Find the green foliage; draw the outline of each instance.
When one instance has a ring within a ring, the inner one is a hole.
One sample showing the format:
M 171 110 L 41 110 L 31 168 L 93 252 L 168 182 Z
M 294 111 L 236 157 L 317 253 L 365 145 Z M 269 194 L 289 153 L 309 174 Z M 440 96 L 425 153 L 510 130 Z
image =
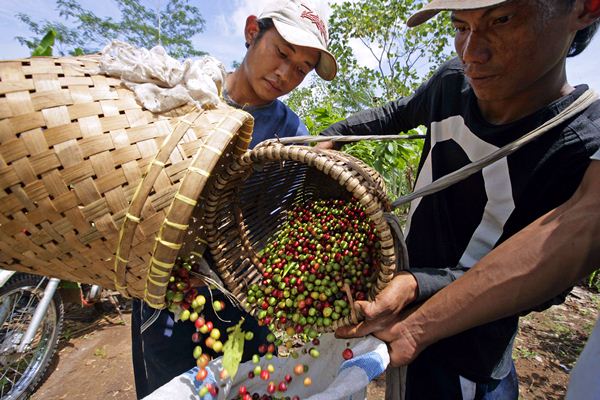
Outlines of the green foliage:
M 590 274 L 590 275 L 587 280 L 587 286 L 592 289 L 593 289 L 598 292 L 600 292 L 600 269 L 599 269 Z
M 373 1 L 346 2 L 333 6 L 333 13 L 330 19 L 330 35 L 331 49 L 340 63 L 339 77 L 330 89 L 337 102 L 349 109 L 356 110 L 379 105 L 393 99 L 410 94 L 429 74 L 448 58 L 448 54 L 444 51 L 448 46 L 452 27 L 445 13 L 427 23 L 415 28 L 407 28 L 405 22 L 411 14 L 421 7 L 423 1 L 407 0 L 400 2 L 393 0 L 371 0 Z M 370 54 L 374 63 L 373 67 L 361 65 L 351 46 Z
M 411 14 L 423 5 L 424 0 L 408 0 L 400 2 L 393 0 L 362 0 L 332 5 L 332 14 L 329 21 L 330 49 L 338 61 L 339 68 L 337 78 L 331 84 L 314 78 L 308 86 L 293 92 L 285 102 L 304 120 L 310 133 L 315 135 L 333 123 L 361 110 L 380 106 L 391 100 L 411 94 L 439 66 L 450 57 L 450 41 L 453 29 L 446 12 L 416 28 L 407 28 L 405 22 Z M 367 141 L 345 146 L 344 150 L 363 160 L 382 174 L 393 199 L 412 190 L 422 146 L 422 141 L 412 141 L 382 142 Z M 363 59 L 359 60 L 355 51 L 361 54 L 368 54 L 373 62 L 368 67 Z
M 55 30 L 50 29 L 42 39 L 37 47 L 32 51 L 31 56 L 52 56 L 53 48 L 57 34 Z
M 234 327 L 228 328 L 228 339 L 223 348 L 223 367 L 228 372 L 229 376 L 233 379 L 237 373 L 239 365 L 241 361 L 243 353 L 245 332 L 242 329 L 243 319 Z
M 388 194 L 392 201 L 403 195 L 410 192 L 414 185 L 417 172 L 418 164 L 423 142 L 422 140 L 399 140 L 382 142 L 362 141 L 345 147 L 345 152 L 362 160 L 371 166 L 383 176 L 386 182 Z M 407 133 L 411 135 L 423 134 L 419 130 L 414 130 Z M 405 209 L 399 210 L 403 212 L 407 211 L 408 204 Z
M 40 44 L 35 38 L 40 36 L 51 30 L 55 31 L 58 52 L 63 55 L 67 54 L 76 55 L 97 52 L 111 40 L 119 39 L 140 47 L 150 48 L 156 45 L 162 45 L 172 57 L 179 58 L 202 55 L 206 53 L 194 49 L 190 40 L 194 35 L 203 31 L 205 23 L 198 8 L 189 4 L 189 0 L 166 0 L 167 4 L 159 10 L 153 10 L 141 4 L 141 0 L 113 0 L 119 8 L 121 15 L 119 21 L 109 17 L 99 17 L 82 7 L 77 0 L 57 0 L 56 4 L 60 17 L 66 21 L 34 21 L 29 15 L 21 14 L 16 15 L 36 36 L 32 38 L 16 37 L 19 42 L 33 50 Z

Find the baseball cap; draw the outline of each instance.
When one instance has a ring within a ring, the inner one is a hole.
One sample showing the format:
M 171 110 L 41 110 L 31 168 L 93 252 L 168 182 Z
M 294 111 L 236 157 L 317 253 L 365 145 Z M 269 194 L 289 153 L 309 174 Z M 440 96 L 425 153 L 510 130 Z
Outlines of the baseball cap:
M 279 0 L 268 3 L 261 13 L 257 18 L 271 18 L 279 34 L 288 42 L 295 45 L 318 49 L 320 52 L 320 58 L 315 69 L 318 75 L 322 78 L 329 81 L 333 79 L 337 72 L 337 64 L 334 56 L 327 50 L 328 34 L 328 29 L 326 23 L 321 17 L 315 7 L 309 2 L 305 0 Z
M 407 26 L 412 27 L 422 24 L 443 10 L 469 10 L 489 7 L 503 3 L 509 0 L 432 0 L 420 10 L 412 15 L 407 21 Z

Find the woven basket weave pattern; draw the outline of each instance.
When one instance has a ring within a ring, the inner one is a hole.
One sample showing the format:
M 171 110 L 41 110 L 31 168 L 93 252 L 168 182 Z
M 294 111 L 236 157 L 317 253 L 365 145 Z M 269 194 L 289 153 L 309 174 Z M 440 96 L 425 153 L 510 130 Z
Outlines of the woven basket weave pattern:
M 93 74 L 97 67 L 97 58 L 48 58 L 44 57 L 0 62 L 0 183 L 2 187 L 0 206 L 0 267 L 117 288 L 127 295 L 146 299 L 157 307 L 162 307 L 166 282 L 193 209 L 214 167 L 221 168 L 225 165 L 220 159 L 240 155 L 247 149 L 252 130 L 252 119 L 247 113 L 224 106 L 208 111 L 185 107 L 164 115 L 154 115 L 138 105 L 132 92 L 121 85 L 121 80 Z
M 371 297 L 383 289 L 393 276 L 396 268 L 396 256 L 394 248 L 394 239 L 383 213 L 390 210 L 383 181 L 377 173 L 355 158 L 336 151 L 318 151 L 302 146 L 284 146 L 273 144 L 254 149 L 225 169 L 215 179 L 215 184 L 206 190 L 206 225 L 211 228 L 208 233 L 208 242 L 222 279 L 228 288 L 246 310 L 253 314 L 257 311 L 245 300 L 249 285 L 259 282 L 263 268 L 257 255 L 286 219 L 286 211 L 292 209 L 294 205 L 315 199 L 339 198 L 358 201 L 364 206 L 368 217 L 376 226 L 380 244 L 381 269 L 377 273 L 376 282 Z M 354 322 L 348 317 L 337 321 L 326 331 L 334 328 Z

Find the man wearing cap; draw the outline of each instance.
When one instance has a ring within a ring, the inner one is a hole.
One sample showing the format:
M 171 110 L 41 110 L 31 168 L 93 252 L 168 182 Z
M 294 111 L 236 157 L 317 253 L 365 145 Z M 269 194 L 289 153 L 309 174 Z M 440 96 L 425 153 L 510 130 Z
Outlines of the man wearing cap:
M 247 18 L 244 32 L 247 52 L 240 66 L 227 76 L 223 96 L 228 105 L 246 110 L 254 117 L 254 130 L 250 147 L 271 138 L 308 135 L 308 131 L 297 115 L 278 99 L 296 88 L 313 69 L 324 80 L 332 80 L 337 72 L 336 59 L 327 51 L 328 33 L 326 23 L 317 10 L 308 0 L 282 0 L 269 3 L 258 18 L 252 15 Z M 174 322 L 172 313 L 167 310 L 155 310 L 135 299 L 132 314 L 132 342 L 133 362 L 137 396 L 141 399 L 175 377 L 195 366 L 193 355 L 194 344 L 191 339 L 196 327 L 190 322 Z M 206 303 L 205 314 L 207 321 L 212 321 L 222 334 L 221 341 L 225 343 L 227 336 L 227 327 L 236 325 L 241 318 L 245 318 L 244 330 L 254 332 L 254 340 L 245 344 L 244 361 L 257 352 L 258 345 L 264 343 L 268 330 L 259 326 L 251 316 L 235 307 L 222 293 L 214 290 L 209 294 L 206 287 L 200 287 L 199 291 L 209 299 L 225 301 L 225 309 L 217 314 Z
M 322 135 L 397 134 L 424 124 L 427 130 L 415 190 L 420 188 L 514 141 L 560 113 L 588 90 L 586 85 L 571 86 L 566 79 L 566 57 L 576 55 L 585 49 L 598 27 L 600 12 L 600 0 L 460 0 L 433 0 L 407 21 L 408 26 L 416 26 L 444 10 L 450 10 L 456 31 L 455 46 L 458 57 L 445 64 L 413 94 L 375 109 L 360 112 L 326 129 Z M 581 181 L 592 155 L 600 146 L 600 102 L 596 101 L 584 111 L 564 121 L 533 142 L 443 191 L 412 201 L 405 233 L 411 271 L 399 273 L 373 302 L 356 302 L 366 321 L 336 332 L 340 337 L 357 336 L 373 333 L 389 343 L 393 364 L 400 364 L 395 356 L 402 333 L 396 329 L 407 304 L 424 301 L 460 277 L 489 252 L 535 220 L 568 200 Z M 481 325 L 433 344 L 424 350 L 407 368 L 405 386 L 388 374 L 389 394 L 404 390 L 407 399 L 518 399 L 518 384 L 511 354 L 519 316 L 511 316 L 491 323 Z M 470 312 L 458 302 L 450 305 L 466 313 Z

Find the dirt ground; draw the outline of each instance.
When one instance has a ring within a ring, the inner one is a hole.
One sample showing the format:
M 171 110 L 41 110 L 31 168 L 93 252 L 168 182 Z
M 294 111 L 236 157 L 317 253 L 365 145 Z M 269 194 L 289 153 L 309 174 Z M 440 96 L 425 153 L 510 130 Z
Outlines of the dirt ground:
M 94 310 L 71 306 L 67 310 L 64 334 L 49 376 L 39 389 L 31 396 L 31 400 L 50 400 L 59 399 L 80 400 L 107 399 L 132 400 L 136 398 L 131 363 L 130 314 L 125 310 L 122 320 L 113 309 L 100 314 Z M 551 400 L 564 398 L 569 373 L 589 334 L 600 311 L 600 295 L 577 286 L 563 305 L 553 307 L 542 313 L 533 313 L 523 318 L 513 354 L 516 363 L 520 384 L 520 399 L 527 400 L 540 399 Z M 385 382 L 381 376 L 368 387 L 368 400 L 383 399 Z

